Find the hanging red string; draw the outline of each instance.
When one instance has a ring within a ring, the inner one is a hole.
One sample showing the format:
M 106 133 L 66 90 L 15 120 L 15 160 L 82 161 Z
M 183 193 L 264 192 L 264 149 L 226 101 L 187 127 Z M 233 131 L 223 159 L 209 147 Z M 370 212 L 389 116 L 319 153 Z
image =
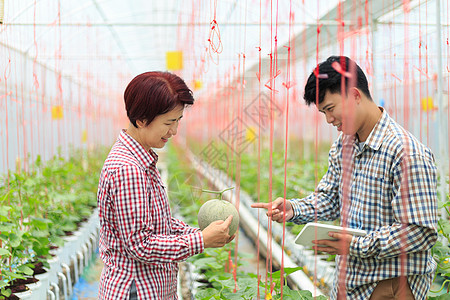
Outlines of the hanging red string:
M 446 68 L 447 72 L 447 98 L 450 98 L 450 48 L 449 46 L 450 30 L 449 26 L 446 26 L 447 30 L 447 36 L 446 40 L 447 64 Z M 450 132 L 450 105 L 447 105 L 447 131 Z M 449 1 L 447 0 L 447 17 L 449 17 L 450 16 Z M 448 170 L 450 170 L 450 157 L 447 157 L 449 165 L 448 166 Z M 450 138 L 448 138 L 448 148 L 446 149 L 450 149 Z M 448 213 L 449 216 L 450 214 L 450 207 L 447 207 L 446 210 Z M 448 193 L 450 196 L 450 183 L 448 186 Z M 446 219 L 448 219 L 448 216 L 445 216 Z
M 419 56 L 419 66 L 418 70 L 419 72 L 423 69 L 422 64 L 422 52 L 423 38 L 421 24 L 421 9 L 418 10 L 419 30 L 419 50 L 418 48 Z M 419 99 L 422 99 L 422 76 L 419 75 Z M 420 140 L 423 140 L 423 133 L 422 126 L 419 126 L 419 136 Z M 423 118 L 421 109 L 419 109 L 419 124 L 422 124 L 422 120 Z M 419 8 L 420 6 L 420 0 L 419 1 Z
M 38 100 L 39 82 L 37 74 L 37 66 L 38 48 L 36 34 L 36 18 L 37 4 L 37 0 L 34 0 L 33 9 L 33 44 L 35 52 L 35 55 L 33 61 L 33 83 L 35 96 L 35 100 L 36 104 L 31 104 L 31 98 L 30 101 L 30 110 L 32 106 L 36 106 L 36 113 L 38 109 Z M 34 128 L 31 123 L 29 127 L 30 131 L 30 136 L 33 137 L 35 128 Z M 33 158 L 35 157 L 34 153 L 35 147 L 31 147 L 31 157 Z M 39 124 L 37 124 L 36 129 L 36 130 L 39 135 Z M 38 138 L 37 145 L 37 149 L 39 149 L 40 138 L 39 140 Z M 37 117 L 34 121 L 34 122 L 38 123 Z
M 410 69 L 410 60 L 409 56 L 410 50 L 409 46 L 410 42 L 409 35 L 409 17 L 410 11 L 409 0 L 404 0 L 404 16 L 405 20 L 404 27 L 404 71 L 403 69 L 404 77 L 403 114 L 403 120 L 406 127 L 409 122 L 409 109 Z M 408 162 L 407 158 L 410 152 L 409 144 L 406 140 L 402 143 L 404 148 L 403 159 L 401 163 L 402 177 L 400 191 L 401 189 L 402 216 L 408 216 L 407 206 L 409 201 L 408 166 Z M 400 273 L 399 286 L 407 286 L 406 275 L 406 270 L 407 256 L 406 249 L 408 242 L 408 237 L 406 231 L 407 224 L 402 221 L 402 232 L 400 236 L 401 249 L 400 250 Z M 406 288 L 400 288 L 399 298 L 405 298 Z
M 283 198 L 286 199 L 287 198 L 287 166 L 288 158 L 289 130 L 289 107 L 290 95 L 289 90 L 292 85 L 291 80 L 291 74 L 290 70 L 291 66 L 291 40 L 293 39 L 291 36 L 292 25 L 294 21 L 294 15 L 292 9 L 292 0 L 291 0 L 289 10 L 289 19 L 288 40 L 287 53 L 286 74 L 285 83 L 283 83 L 286 89 L 286 95 L 285 124 L 285 136 L 284 159 L 284 165 Z M 280 269 L 281 285 L 281 300 L 283 297 L 284 275 L 285 242 L 286 232 L 286 200 L 285 200 L 283 206 L 283 220 L 282 245 L 281 271 Z
M 321 27 L 324 25 L 319 22 L 321 16 L 317 16 L 316 27 L 317 27 L 316 32 L 316 69 L 315 67 L 314 72 L 316 79 L 316 107 L 318 107 L 319 101 L 319 79 L 329 78 L 327 74 L 320 74 L 319 69 L 319 59 L 320 43 L 320 39 Z M 319 143 L 319 114 L 317 110 L 314 110 L 314 126 L 315 130 L 314 145 L 314 165 L 315 185 L 317 186 L 319 178 L 318 171 L 318 165 L 319 153 L 318 149 Z M 316 279 L 317 269 L 317 260 L 314 263 L 314 280 Z M 314 207 L 318 207 L 318 198 L 315 194 L 314 201 Z M 314 218 L 315 222 L 319 221 L 316 208 Z M 321 1 L 317 1 L 317 10 L 319 13 L 320 2 Z M 317 250 L 315 250 L 315 257 L 317 257 Z M 314 238 L 317 239 L 317 237 Z
M 59 110 L 63 111 L 63 101 L 62 78 L 62 44 L 61 21 L 61 4 L 60 0 L 58 0 L 56 25 L 57 27 L 56 34 L 57 32 L 57 44 L 58 46 L 55 52 L 55 66 L 57 87 L 57 91 L 56 104 Z M 56 125 L 57 131 L 57 144 L 58 146 L 63 144 L 62 137 L 62 127 L 64 122 L 56 122 L 61 124 Z M 52 147 L 52 151 L 56 148 Z
M 10 170 L 9 161 L 9 132 L 8 128 L 9 123 L 8 114 L 9 116 L 8 109 L 8 98 L 9 100 L 11 93 L 12 95 L 12 91 L 8 91 L 8 80 L 11 73 L 11 55 L 8 47 L 7 53 L 8 51 L 8 57 L 6 66 L 3 74 L 5 90 L 5 102 L 4 100 L 5 106 L 5 140 L 6 138 L 5 148 L 4 165 L 6 166 L 6 170 Z M 7 186 L 9 186 L 10 180 L 10 175 L 8 171 L 7 173 Z M 6 37 L 6 31 L 4 34 L 5 34 Z
M 219 25 L 216 20 L 217 4 L 217 0 L 214 0 L 213 11 L 213 19 L 210 23 L 210 29 L 209 36 L 207 40 L 209 44 L 209 49 L 210 57 L 213 62 L 213 63 L 218 64 L 219 62 L 219 56 L 218 54 L 222 53 L 223 49 L 223 46 L 220 33 Z
M 269 135 L 269 171 L 268 169 L 269 176 L 268 199 L 268 203 L 272 204 L 273 200 L 272 195 L 273 161 L 274 123 L 273 107 L 272 106 L 275 99 L 275 80 L 277 71 L 276 60 L 276 27 L 275 30 L 275 36 L 273 30 L 274 26 L 277 27 L 273 23 L 273 1 L 271 0 L 270 9 L 270 45 L 271 53 L 269 54 L 270 60 L 270 91 L 271 89 L 269 108 L 269 126 L 270 130 Z M 273 281 L 272 274 L 272 267 L 273 263 L 272 258 L 272 220 L 269 216 L 268 220 L 267 233 L 267 252 L 268 254 L 266 260 L 266 273 L 269 278 L 266 277 L 265 284 L 265 294 L 272 293 L 272 285 Z M 268 211 L 270 216 L 272 213 L 272 205 L 269 205 Z M 270 290 L 267 289 L 269 285 Z
M 257 202 L 260 203 L 261 201 L 261 191 L 260 187 L 261 173 L 261 120 L 261 111 L 259 108 L 261 108 L 261 79 L 260 81 L 262 64 L 261 58 L 262 26 L 262 0 L 259 0 L 259 34 L 258 57 L 258 70 L 257 75 L 258 81 L 258 137 L 257 164 Z M 261 265 L 257 264 L 257 283 L 258 281 L 257 290 L 257 298 L 260 299 L 260 284 L 261 280 L 260 271 L 260 266 Z M 256 242 L 257 252 L 257 257 L 260 257 L 260 226 L 258 226 L 257 232 L 257 238 Z M 260 215 L 258 212 L 258 225 L 260 224 Z
M 428 134 L 428 130 L 430 126 L 430 109 L 428 109 L 428 100 L 426 100 L 426 105 L 427 109 L 426 110 L 427 138 L 427 139 L 426 143 L 428 147 L 430 144 L 430 135 Z M 426 74 L 428 74 L 428 65 L 429 61 L 428 52 L 428 41 L 426 41 L 425 44 L 425 58 L 426 70 Z M 428 2 L 425 2 L 425 24 L 429 23 L 428 22 Z M 430 94 L 429 93 L 429 85 L 427 81 L 426 88 L 426 95 L 425 99 L 428 99 Z M 426 27 L 426 32 L 425 36 L 428 36 L 428 27 Z M 404 16 L 407 16 L 406 12 Z

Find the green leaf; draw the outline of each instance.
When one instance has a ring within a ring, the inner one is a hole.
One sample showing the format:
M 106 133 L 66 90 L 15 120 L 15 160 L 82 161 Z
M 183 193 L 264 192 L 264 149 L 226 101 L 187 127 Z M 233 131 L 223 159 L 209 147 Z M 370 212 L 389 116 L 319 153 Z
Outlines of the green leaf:
M 196 260 L 193 262 L 194 266 L 195 266 L 201 269 L 207 268 L 210 264 L 215 263 L 215 258 L 211 257 L 204 257 L 206 258 L 201 258 Z
M 71 222 L 68 222 L 64 224 L 60 227 L 65 231 L 68 232 L 75 231 L 77 228 L 76 224 Z
M 237 292 L 241 295 L 246 299 L 256 299 L 258 294 L 258 280 L 255 278 L 245 277 L 241 277 L 243 278 L 237 278 L 237 285 L 239 289 Z M 263 285 L 261 285 L 260 288 L 260 294 L 263 289 Z
M 232 274 L 226 273 L 224 273 L 222 274 L 210 277 L 209 278 L 210 282 L 217 282 L 221 284 L 222 286 L 223 287 L 234 288 L 235 284 L 234 278 L 233 278 Z
M 64 239 L 58 236 L 50 236 L 50 238 L 49 238 L 51 243 L 55 245 L 60 247 L 64 245 Z
M 39 229 L 44 230 L 48 228 L 48 225 L 52 223 L 52 221 L 48 219 L 42 218 L 32 218 L 30 224 Z
M 31 233 L 32 236 L 36 238 L 47 238 L 49 235 L 49 231 L 47 230 L 33 230 Z
M 254 294 L 248 295 L 245 291 L 239 290 L 234 293 L 231 291 L 224 291 L 222 294 L 221 300 L 222 299 L 233 300 L 252 299 L 257 299 L 254 297 L 250 297 Z
M 5 289 L 7 290 L 2 289 L 1 292 L 2 295 L 6 297 L 7 297 L 11 296 L 12 292 L 11 289 Z
M 4 272 L 1 274 L 11 280 L 16 279 L 23 279 L 25 278 L 22 274 L 14 272 L 11 272 L 7 270 L 3 270 L 2 272 Z
M 26 275 L 33 275 L 33 269 L 26 265 L 22 265 L 18 267 L 18 271 L 19 271 Z
M 217 256 L 217 254 L 221 251 L 217 251 L 219 250 L 215 248 L 208 248 L 206 249 L 205 250 L 205 254 L 206 254 L 210 256 Z
M 218 291 L 216 289 L 210 288 L 205 289 L 199 290 L 195 296 L 195 299 L 205 300 L 212 299 L 218 299 L 214 297 L 214 296 L 218 294 Z
M 11 247 L 17 247 L 21 244 L 22 240 L 21 236 L 18 235 L 14 233 L 13 233 L 9 235 L 9 239 Z
M 11 223 L 2 222 L 4 223 L 0 224 L 0 231 L 3 232 L 8 232 L 12 231 L 13 228 L 17 226 Z
M 314 299 L 311 292 L 306 290 L 291 290 L 288 286 L 284 286 L 283 289 L 283 300 L 298 300 L 296 299 L 305 300 L 312 300 Z M 281 299 L 281 295 L 277 295 L 273 297 L 275 298 L 273 299 Z
M 440 219 L 438 222 L 438 226 L 440 233 L 446 237 L 448 239 L 450 235 L 450 222 L 447 220 Z
M 11 256 L 11 253 L 5 249 L 1 248 L 0 249 L 0 256 Z
M 294 268 L 284 268 L 283 271 L 283 275 L 286 276 L 287 276 L 299 270 L 302 270 L 302 267 L 296 267 Z M 275 279 L 280 279 L 281 274 L 281 270 L 277 271 L 272 273 L 272 278 Z

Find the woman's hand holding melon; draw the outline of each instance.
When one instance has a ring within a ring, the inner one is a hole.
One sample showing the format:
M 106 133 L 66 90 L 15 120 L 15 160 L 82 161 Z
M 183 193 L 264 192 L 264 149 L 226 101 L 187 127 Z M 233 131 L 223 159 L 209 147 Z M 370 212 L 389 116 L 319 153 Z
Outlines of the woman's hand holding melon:
M 233 218 L 231 214 L 225 221 L 222 220 L 218 220 L 211 223 L 205 228 L 202 231 L 204 243 L 204 248 L 215 248 L 222 247 L 226 244 L 230 242 L 234 239 L 235 235 L 230 237 L 229 232 L 229 228 Z
M 228 201 L 222 199 L 222 194 L 226 191 L 233 189 L 233 187 L 219 191 L 201 190 L 204 192 L 219 194 L 219 199 L 212 199 L 205 202 L 201 207 L 198 213 L 198 223 L 201 230 L 202 230 L 204 242 L 204 248 L 213 248 L 222 247 L 233 240 L 238 229 L 239 225 L 239 214 L 235 206 Z

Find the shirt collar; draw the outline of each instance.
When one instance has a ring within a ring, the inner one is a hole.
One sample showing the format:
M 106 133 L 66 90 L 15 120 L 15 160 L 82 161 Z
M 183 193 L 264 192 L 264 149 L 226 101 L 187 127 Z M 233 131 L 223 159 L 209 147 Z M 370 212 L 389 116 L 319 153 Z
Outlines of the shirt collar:
M 134 156 L 141 165 L 146 169 L 152 165 L 155 166 L 158 160 L 158 155 L 151 149 L 147 151 L 133 138 L 128 134 L 127 134 L 125 129 L 120 131 L 119 139 L 123 144 Z
M 383 140 L 384 137 L 388 128 L 390 118 L 385 109 L 384 109 L 380 107 L 380 110 L 382 110 L 382 114 L 380 118 L 372 130 L 367 139 L 365 143 L 367 146 L 375 150 L 377 150 L 381 147 Z

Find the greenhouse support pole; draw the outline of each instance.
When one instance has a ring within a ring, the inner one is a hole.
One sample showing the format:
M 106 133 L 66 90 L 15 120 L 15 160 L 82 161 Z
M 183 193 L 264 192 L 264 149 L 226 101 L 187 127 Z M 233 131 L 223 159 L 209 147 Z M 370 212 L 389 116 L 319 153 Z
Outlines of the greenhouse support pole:
M 438 72 L 437 77 L 437 92 L 436 94 L 438 106 L 439 134 L 440 137 L 439 142 L 439 165 L 438 169 L 440 174 L 440 201 L 445 204 L 446 200 L 446 167 L 446 159 L 445 146 L 447 143 L 447 138 L 449 137 L 444 134 L 446 126 L 444 124 L 444 108 L 443 101 L 442 84 L 443 80 L 442 76 L 443 72 L 442 63 L 442 48 L 441 44 L 442 36 L 441 29 L 442 31 L 441 20 L 441 6 L 440 4 L 441 0 L 437 0 L 436 3 L 437 18 L 436 21 L 437 39 L 438 43 L 437 52 L 437 56 L 438 60 L 437 65 Z M 445 213 L 444 211 L 441 213 Z

